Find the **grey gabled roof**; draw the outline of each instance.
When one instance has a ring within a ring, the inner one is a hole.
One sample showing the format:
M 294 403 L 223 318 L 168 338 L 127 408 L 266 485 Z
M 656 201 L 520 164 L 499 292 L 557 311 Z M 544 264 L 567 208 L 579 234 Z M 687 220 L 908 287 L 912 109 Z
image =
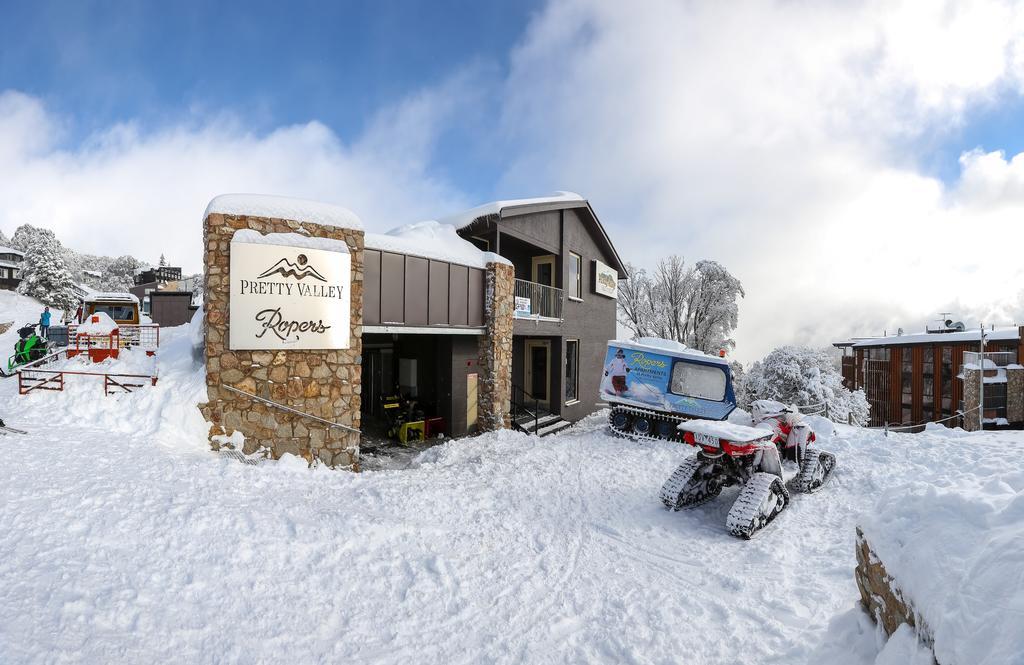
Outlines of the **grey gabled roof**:
M 611 260 L 611 266 L 617 270 L 620 279 L 628 276 L 628 271 L 606 231 L 587 200 L 577 194 L 569 192 L 557 192 L 552 196 L 490 202 L 451 216 L 438 220 L 443 223 L 452 224 L 462 233 L 471 233 L 479 226 L 492 222 L 499 222 L 503 219 L 532 213 L 566 209 L 586 210 L 586 214 L 580 215 Z

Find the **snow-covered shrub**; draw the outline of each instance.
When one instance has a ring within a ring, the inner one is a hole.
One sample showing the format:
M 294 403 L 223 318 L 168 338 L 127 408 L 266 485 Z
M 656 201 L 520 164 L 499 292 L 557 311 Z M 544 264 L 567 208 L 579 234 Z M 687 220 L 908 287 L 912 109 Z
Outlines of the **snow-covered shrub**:
M 35 229 L 24 224 L 15 234 L 19 249 L 25 252 L 21 273 L 21 281 L 18 287 L 18 292 L 36 299 L 58 310 L 67 311 L 73 310 L 77 300 L 72 288 L 72 277 L 65 263 L 61 246 L 54 233 L 46 229 Z M 19 235 L 27 227 L 34 233 Z
M 851 391 L 842 385 L 842 377 L 829 356 L 822 350 L 796 346 L 784 346 L 773 351 L 761 361 L 754 362 L 742 381 L 742 387 L 737 394 L 742 396 L 740 404 L 747 409 L 754 400 L 769 399 L 799 406 L 826 404 L 828 417 L 835 422 L 850 423 L 862 426 L 868 424 L 869 406 L 863 390 Z

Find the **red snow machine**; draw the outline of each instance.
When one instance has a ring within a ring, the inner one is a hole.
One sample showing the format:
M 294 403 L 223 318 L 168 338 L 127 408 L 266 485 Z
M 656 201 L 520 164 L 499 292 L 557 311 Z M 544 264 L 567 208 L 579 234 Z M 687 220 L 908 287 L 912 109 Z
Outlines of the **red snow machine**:
M 697 454 L 683 462 L 663 485 L 660 500 L 671 510 L 694 507 L 716 498 L 725 486 L 743 485 L 728 514 L 726 522 L 728 531 L 737 537 L 748 539 L 775 519 L 790 503 L 790 490 L 806 493 L 815 492 L 827 482 L 835 467 L 835 455 L 809 447 L 816 438 L 796 409 L 766 402 L 755 402 L 752 410 L 755 427 L 704 420 L 684 421 L 678 425 L 685 443 L 698 448 Z

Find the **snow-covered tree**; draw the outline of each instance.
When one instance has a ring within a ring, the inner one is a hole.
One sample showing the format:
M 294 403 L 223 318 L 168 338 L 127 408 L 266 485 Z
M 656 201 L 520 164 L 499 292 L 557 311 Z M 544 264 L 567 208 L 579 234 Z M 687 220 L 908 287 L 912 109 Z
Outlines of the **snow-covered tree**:
M 0 245 L 7 246 L 9 246 L 10 241 L 9 240 L 3 232 L 4 231 L 0 230 Z
M 863 426 L 869 421 L 869 405 L 863 390 L 851 391 L 842 385 L 842 375 L 835 367 L 829 355 L 824 350 L 797 346 L 784 346 L 773 351 L 761 361 L 754 362 L 743 380 L 741 407 L 748 408 L 752 402 L 761 399 L 770 399 L 799 406 L 827 404 L 828 417 L 835 422 L 850 423 Z
M 724 266 L 714 261 L 700 261 L 688 268 L 681 257 L 672 256 L 660 261 L 652 275 L 648 275 L 646 271 L 629 266 L 630 276 L 620 284 L 618 303 L 619 321 L 632 331 L 635 337 L 653 336 L 674 340 L 708 353 L 713 353 L 736 346 L 730 335 L 738 323 L 738 299 L 745 295 L 740 281 L 730 274 Z
M 72 277 L 64 261 L 61 245 L 52 231 L 45 229 L 33 229 L 36 233 L 24 234 L 19 239 L 17 234 L 28 225 L 19 228 L 15 235 L 17 240 L 31 243 L 27 246 L 18 247 L 25 253 L 21 271 L 21 281 L 18 287 L 18 292 L 36 299 L 61 311 L 72 310 L 77 300 L 73 288 Z
M 159 259 L 158 267 L 165 267 L 168 265 L 164 255 L 162 252 Z
M 145 266 L 142 262 L 129 255 L 125 255 L 114 259 L 103 273 L 101 280 L 104 289 L 110 291 L 126 291 L 134 285 L 134 279 L 136 270 Z
M 45 243 L 49 242 L 48 238 L 56 239 L 55 234 L 51 231 L 47 229 L 33 226 L 29 224 L 21 224 L 15 231 L 9 242 L 10 246 L 23 252 L 28 252 L 29 248 L 41 242 Z

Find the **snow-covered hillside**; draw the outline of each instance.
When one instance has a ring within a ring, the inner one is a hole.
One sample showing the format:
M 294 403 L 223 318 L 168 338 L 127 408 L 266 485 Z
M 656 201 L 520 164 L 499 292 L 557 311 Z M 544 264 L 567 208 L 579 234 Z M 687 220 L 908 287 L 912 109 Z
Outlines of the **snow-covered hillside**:
M 13 324 L 8 330 L 0 335 L 0 358 L 6 367 L 7 358 L 14 353 L 14 345 L 18 338 L 17 329 L 25 324 L 38 322 L 45 305 L 35 299 L 6 290 L 0 290 L 0 324 L 9 323 Z M 60 313 L 55 317 L 59 319 Z
M 840 456 L 834 482 L 821 493 L 796 497 L 790 509 L 751 542 L 731 538 L 722 527 L 735 490 L 691 512 L 668 513 L 658 501 L 659 486 L 688 451 L 667 443 L 638 443 L 608 436 L 597 417 L 559 436 L 539 439 L 506 431 L 448 443 L 423 453 L 410 470 L 351 473 L 314 469 L 294 458 L 253 467 L 218 457 L 205 448 L 203 422 L 191 405 L 204 394 L 201 368 L 193 364 L 188 326 L 162 333 L 159 384 L 132 395 L 103 398 L 101 385 L 69 379 L 69 392 L 18 397 L 15 379 L 0 380 L 0 416 L 31 434 L 0 437 L 6 456 L 0 482 L 0 662 L 70 662 L 619 663 L 824 663 L 848 665 L 905 662 L 919 652 L 912 636 L 901 634 L 885 645 L 856 604 L 854 526 L 884 492 L 912 480 L 946 486 L 999 467 L 1020 467 L 1020 433 L 972 435 L 942 432 L 887 437 L 846 427 L 823 444 Z

